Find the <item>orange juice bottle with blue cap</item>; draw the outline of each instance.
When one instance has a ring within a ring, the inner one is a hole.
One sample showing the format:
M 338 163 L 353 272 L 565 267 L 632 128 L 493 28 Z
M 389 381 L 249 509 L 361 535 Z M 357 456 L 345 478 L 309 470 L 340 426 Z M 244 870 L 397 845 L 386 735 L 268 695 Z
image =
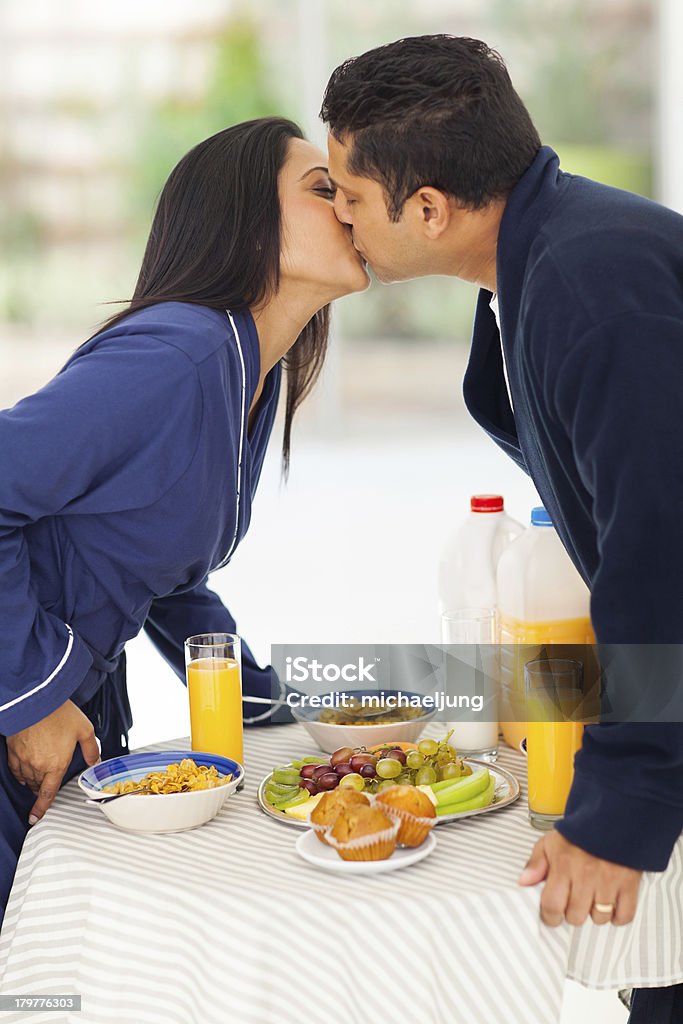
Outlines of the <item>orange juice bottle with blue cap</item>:
M 564 547 L 544 507 L 533 508 L 529 528 L 505 549 L 497 566 L 498 636 L 500 647 L 500 717 L 504 740 L 516 750 L 526 734 L 524 674 L 524 665 L 544 655 L 550 658 L 577 658 L 591 662 L 592 652 L 586 653 L 586 648 L 596 643 L 590 617 L 590 592 Z M 584 670 L 590 675 L 592 665 L 587 663 Z

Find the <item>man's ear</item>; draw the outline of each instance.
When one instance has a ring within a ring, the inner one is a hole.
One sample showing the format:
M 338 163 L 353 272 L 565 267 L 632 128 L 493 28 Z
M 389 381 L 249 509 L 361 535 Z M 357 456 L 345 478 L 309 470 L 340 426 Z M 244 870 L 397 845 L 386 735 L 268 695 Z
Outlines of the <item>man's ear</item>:
M 417 190 L 407 201 L 411 216 L 415 218 L 425 236 L 430 239 L 436 239 L 441 236 L 448 226 L 452 216 L 451 201 L 443 192 L 430 186 L 424 186 Z

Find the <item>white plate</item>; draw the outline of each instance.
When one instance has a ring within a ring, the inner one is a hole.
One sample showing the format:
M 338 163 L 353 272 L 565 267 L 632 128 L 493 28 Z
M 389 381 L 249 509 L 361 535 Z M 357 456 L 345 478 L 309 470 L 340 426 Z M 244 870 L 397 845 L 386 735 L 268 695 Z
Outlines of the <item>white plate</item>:
M 416 848 L 405 848 L 397 847 L 393 854 L 385 860 L 371 861 L 344 861 L 333 848 L 321 842 L 313 831 L 308 829 L 296 840 L 295 849 L 300 857 L 317 868 L 334 872 L 340 872 L 351 875 L 374 874 L 397 870 L 414 864 L 425 858 L 436 848 L 437 842 L 436 838 L 431 832 L 422 845 Z

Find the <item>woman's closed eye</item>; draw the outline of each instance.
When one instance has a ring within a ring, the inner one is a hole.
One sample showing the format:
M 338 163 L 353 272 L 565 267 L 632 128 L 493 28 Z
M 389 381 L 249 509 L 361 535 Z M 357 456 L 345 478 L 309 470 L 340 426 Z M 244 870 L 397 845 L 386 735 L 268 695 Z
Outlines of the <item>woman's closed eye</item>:
M 334 200 L 336 193 L 336 188 L 330 186 L 326 186 L 320 185 L 314 187 L 313 191 L 327 199 Z

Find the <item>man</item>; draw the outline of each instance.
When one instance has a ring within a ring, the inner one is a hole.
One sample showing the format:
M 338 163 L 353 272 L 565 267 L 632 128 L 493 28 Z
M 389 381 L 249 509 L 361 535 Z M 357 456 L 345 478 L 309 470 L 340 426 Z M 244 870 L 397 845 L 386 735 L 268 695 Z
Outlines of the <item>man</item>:
M 680 393 L 683 380 L 683 218 L 653 202 L 561 172 L 555 153 L 544 146 L 498 55 L 480 41 L 444 35 L 401 40 L 347 61 L 332 74 L 320 113 L 329 130 L 329 170 L 336 187 L 336 215 L 351 228 L 355 245 L 384 283 L 432 274 L 456 276 L 481 287 L 463 393 L 470 412 L 496 443 L 529 473 L 569 553 L 592 591 L 591 617 L 599 644 L 678 644 L 683 638 L 683 544 L 680 521 L 683 504 L 683 436 Z M 540 909 L 545 924 L 628 923 L 633 919 L 642 870 L 663 871 L 683 828 L 683 727 L 680 723 L 622 724 L 587 726 L 564 819 L 537 843 L 519 883 L 544 883 Z M 631 1020 L 662 1023 L 683 1019 L 683 986 L 634 993 Z

